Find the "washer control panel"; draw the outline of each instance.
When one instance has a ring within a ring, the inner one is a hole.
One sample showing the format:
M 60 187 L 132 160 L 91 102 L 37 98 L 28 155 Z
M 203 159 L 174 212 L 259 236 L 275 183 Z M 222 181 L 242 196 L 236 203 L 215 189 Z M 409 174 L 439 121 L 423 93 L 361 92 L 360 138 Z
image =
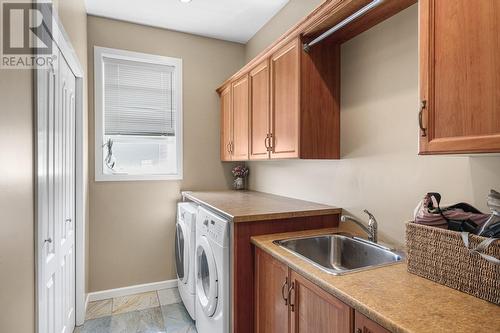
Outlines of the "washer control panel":
M 207 236 L 207 237 L 220 245 L 224 247 L 228 246 L 229 240 L 229 222 L 221 217 L 201 207 L 199 211 L 198 222 L 197 228 L 200 228 L 200 233 Z

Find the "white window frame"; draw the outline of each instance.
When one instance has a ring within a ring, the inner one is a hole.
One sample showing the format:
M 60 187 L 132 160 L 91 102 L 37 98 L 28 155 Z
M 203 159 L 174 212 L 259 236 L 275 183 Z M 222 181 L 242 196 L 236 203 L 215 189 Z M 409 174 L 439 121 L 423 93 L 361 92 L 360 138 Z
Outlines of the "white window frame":
M 183 118 L 182 97 L 182 59 L 115 49 L 94 46 L 94 77 L 95 139 L 95 181 L 130 181 L 153 180 L 183 180 L 183 135 L 182 131 L 183 127 L 182 122 Z M 176 93 L 176 115 L 175 128 L 177 163 L 177 174 L 154 175 L 120 174 L 105 174 L 103 171 L 103 155 L 102 150 L 104 135 L 104 67 L 103 58 L 105 57 L 154 64 L 170 66 L 174 67 L 174 85 Z

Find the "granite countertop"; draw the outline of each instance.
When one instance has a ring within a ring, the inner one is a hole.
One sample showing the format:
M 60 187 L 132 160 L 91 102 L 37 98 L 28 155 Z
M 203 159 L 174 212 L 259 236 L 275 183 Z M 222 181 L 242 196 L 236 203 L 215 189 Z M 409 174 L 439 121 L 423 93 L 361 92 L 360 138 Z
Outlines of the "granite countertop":
M 488 302 L 408 273 L 406 263 L 401 263 L 340 276 L 333 276 L 321 270 L 274 244 L 273 241 L 288 238 L 346 231 L 340 228 L 326 229 L 259 236 L 252 237 L 252 243 L 296 271 L 359 312 L 393 332 L 455 332 L 500 332 L 500 306 Z
M 263 221 L 299 217 L 326 215 L 341 214 L 342 209 L 330 206 L 306 201 L 254 191 L 217 191 L 195 192 L 188 191 L 182 193 L 184 198 L 207 206 L 224 215 L 236 222 Z

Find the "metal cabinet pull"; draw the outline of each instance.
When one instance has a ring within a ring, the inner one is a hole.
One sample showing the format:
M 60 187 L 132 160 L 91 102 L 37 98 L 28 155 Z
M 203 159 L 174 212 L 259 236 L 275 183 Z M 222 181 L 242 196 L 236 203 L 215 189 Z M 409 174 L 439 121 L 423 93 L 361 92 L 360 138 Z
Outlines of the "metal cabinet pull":
M 281 289 L 282 298 L 283 298 L 285 302 L 285 306 L 289 305 L 288 304 L 288 299 L 286 294 L 285 296 L 285 292 L 287 285 L 288 287 L 288 277 L 286 277 Z
M 267 134 L 265 140 L 264 139 L 265 146 L 267 151 L 269 151 L 269 147 L 270 148 L 268 143 L 269 141 L 269 134 Z
M 50 243 L 48 244 L 52 243 L 52 239 L 50 238 L 48 238 L 44 240 L 44 243 Z
M 231 152 L 230 147 L 231 143 L 229 142 L 226 147 L 227 152 L 230 153 Z
M 293 289 L 294 291 L 294 282 L 292 282 L 290 287 L 288 291 L 288 301 L 291 311 L 294 312 L 294 308 L 295 306 L 292 302 L 291 293 Z
M 426 100 L 421 101 L 421 105 L 419 113 L 419 126 L 422 133 L 421 135 L 422 137 L 426 137 L 427 135 L 427 130 L 423 125 L 423 111 L 426 107 Z

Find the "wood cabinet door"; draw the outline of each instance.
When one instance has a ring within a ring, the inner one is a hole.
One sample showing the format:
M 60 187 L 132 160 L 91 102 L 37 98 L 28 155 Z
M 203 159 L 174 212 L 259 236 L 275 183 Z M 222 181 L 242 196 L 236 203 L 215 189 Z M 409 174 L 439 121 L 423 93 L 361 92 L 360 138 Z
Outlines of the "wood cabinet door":
M 291 270 L 291 279 L 292 287 L 290 299 L 291 323 L 292 333 L 306 333 L 310 332 L 321 333 L 351 333 L 353 330 L 352 324 L 353 320 L 353 310 L 345 304 L 308 280 L 295 272 Z
M 267 59 L 266 60 L 254 68 L 249 74 L 250 86 L 250 137 L 249 156 L 251 160 L 266 159 L 270 158 L 269 157 L 270 138 L 269 117 L 270 119 L 269 108 L 270 101 L 269 96 L 270 85 L 269 84 L 270 79 L 269 74 L 269 63 Z
M 231 146 L 232 160 L 241 161 L 248 160 L 248 130 L 249 124 L 248 120 L 249 114 L 249 82 L 248 75 L 245 75 L 232 83 L 232 97 L 233 101 L 232 103 L 233 141 Z
M 289 284 L 288 267 L 275 259 L 273 257 L 259 249 L 256 249 L 255 266 L 255 328 L 257 333 L 287 333 L 289 330 L 289 318 L 288 303 L 286 299 Z
M 355 333 L 390 333 L 390 331 L 389 331 L 377 323 L 371 320 L 362 314 L 357 311 L 355 311 Z
M 220 94 L 221 114 L 221 125 L 220 131 L 221 135 L 220 140 L 220 153 L 222 161 L 229 161 L 232 159 L 231 154 L 232 130 L 231 94 L 231 85 L 229 85 L 224 88 Z
M 420 0 L 419 4 L 420 8 L 420 82 L 421 104 L 420 121 L 421 125 L 420 136 L 420 154 L 500 152 L 500 1 L 496 0 L 471 1 L 467 0 Z
M 300 86 L 299 57 L 300 47 L 298 38 L 279 50 L 271 56 L 271 123 L 272 145 L 271 158 L 299 158 L 299 113 L 300 97 L 299 90 Z

